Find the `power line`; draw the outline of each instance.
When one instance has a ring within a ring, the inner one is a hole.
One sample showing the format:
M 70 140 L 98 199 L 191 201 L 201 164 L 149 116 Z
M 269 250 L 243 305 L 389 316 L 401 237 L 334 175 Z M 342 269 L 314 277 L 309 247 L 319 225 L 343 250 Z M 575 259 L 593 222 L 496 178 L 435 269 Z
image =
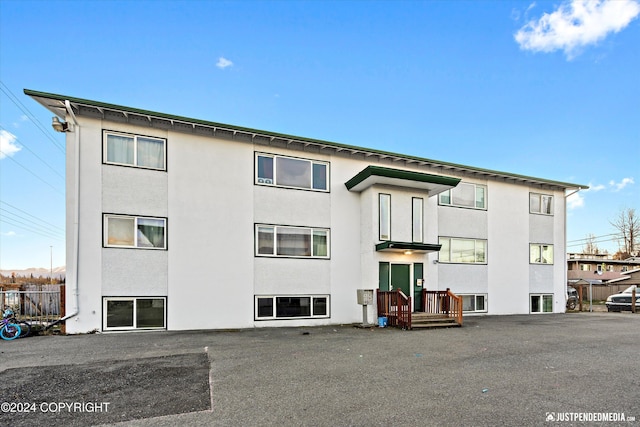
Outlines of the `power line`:
M 585 238 L 577 239 L 569 241 L 566 243 L 571 243 L 576 242 L 593 240 L 611 236 L 620 236 L 620 233 L 612 233 L 610 234 L 598 236 L 587 237 Z
M 64 176 L 61 174 L 48 163 L 32 150 L 23 142 L 19 141 L 17 137 L 16 136 L 16 141 L 20 142 L 23 148 L 24 147 L 25 148 L 30 152 L 44 164 L 50 169 L 58 176 L 64 180 Z M 10 132 L 5 129 L 5 128 L 0 125 L 0 129 L 5 130 L 3 131 Z
M 42 219 L 35 216 L 11 204 L 4 201 L 0 200 L 0 204 L 3 204 L 28 216 L 35 220 L 45 224 L 48 226 L 55 228 L 63 232 L 65 232 L 63 228 L 55 225 Z
M 47 132 L 46 127 L 40 123 L 40 122 L 33 113 L 31 113 L 29 109 L 21 103 L 21 102 L 0 79 L 0 90 L 8 97 L 10 101 L 20 109 L 32 122 L 54 145 L 61 153 L 65 154 L 65 150 L 63 146 L 59 144 L 56 140 L 51 134 Z
M 0 208 L 0 211 L 4 211 L 5 213 L 0 215 L 0 222 L 5 222 L 10 223 L 15 226 L 20 227 L 26 230 L 45 236 L 57 239 L 62 239 L 64 236 L 64 234 L 57 232 L 53 232 L 41 225 L 33 223 L 28 223 L 20 220 L 23 219 L 28 220 L 12 213 L 4 209 Z M 15 218 L 7 217 L 7 213 L 12 216 L 17 217 L 17 219 Z
M 64 193 L 59 190 L 29 169 L 14 159 L 10 156 L 0 150 L 0 153 L 5 154 L 5 158 L 9 159 L 28 172 L 39 180 L 44 183 L 58 193 L 62 195 L 64 195 Z

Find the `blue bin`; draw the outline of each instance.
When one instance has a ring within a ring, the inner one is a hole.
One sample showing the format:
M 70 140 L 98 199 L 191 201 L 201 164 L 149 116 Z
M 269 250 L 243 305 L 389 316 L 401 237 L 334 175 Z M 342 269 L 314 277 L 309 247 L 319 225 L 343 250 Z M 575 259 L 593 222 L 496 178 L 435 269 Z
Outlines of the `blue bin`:
M 378 326 L 382 328 L 388 326 L 388 318 L 386 317 L 379 317 L 378 320 Z

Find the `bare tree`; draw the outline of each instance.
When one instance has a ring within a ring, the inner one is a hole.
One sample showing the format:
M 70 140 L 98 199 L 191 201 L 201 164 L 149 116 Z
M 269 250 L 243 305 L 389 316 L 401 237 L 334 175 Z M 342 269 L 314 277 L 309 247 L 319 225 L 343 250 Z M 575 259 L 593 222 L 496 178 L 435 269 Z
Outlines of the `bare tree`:
M 640 247 L 640 218 L 635 213 L 635 209 L 631 208 L 627 208 L 620 211 L 617 218 L 609 223 L 617 229 L 620 236 L 620 248 L 619 252 L 626 257 L 628 257 L 635 253 Z
M 587 235 L 585 243 L 583 249 L 583 253 L 588 254 L 597 254 L 601 253 L 595 241 L 596 237 L 591 233 Z

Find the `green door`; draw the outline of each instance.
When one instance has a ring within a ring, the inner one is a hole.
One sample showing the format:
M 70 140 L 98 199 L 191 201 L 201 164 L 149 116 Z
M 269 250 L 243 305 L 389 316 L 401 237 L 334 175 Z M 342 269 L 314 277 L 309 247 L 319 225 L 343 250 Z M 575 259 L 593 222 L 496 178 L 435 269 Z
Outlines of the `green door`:
M 407 296 L 411 296 L 410 289 L 410 264 L 391 264 L 391 290 L 401 289 L 403 293 Z
M 382 291 L 389 291 L 390 279 L 390 264 L 387 262 L 379 262 L 379 289 Z

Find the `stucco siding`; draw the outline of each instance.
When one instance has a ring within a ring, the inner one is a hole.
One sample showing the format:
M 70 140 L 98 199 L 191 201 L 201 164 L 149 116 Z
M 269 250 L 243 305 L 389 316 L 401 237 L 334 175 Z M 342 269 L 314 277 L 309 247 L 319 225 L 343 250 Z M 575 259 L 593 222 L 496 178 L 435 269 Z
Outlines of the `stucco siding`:
M 250 327 L 253 323 L 253 257 L 253 210 L 251 194 L 253 183 L 253 151 L 250 145 L 171 132 L 168 136 L 168 171 L 169 216 L 168 223 L 169 251 L 168 328 L 173 330 Z

